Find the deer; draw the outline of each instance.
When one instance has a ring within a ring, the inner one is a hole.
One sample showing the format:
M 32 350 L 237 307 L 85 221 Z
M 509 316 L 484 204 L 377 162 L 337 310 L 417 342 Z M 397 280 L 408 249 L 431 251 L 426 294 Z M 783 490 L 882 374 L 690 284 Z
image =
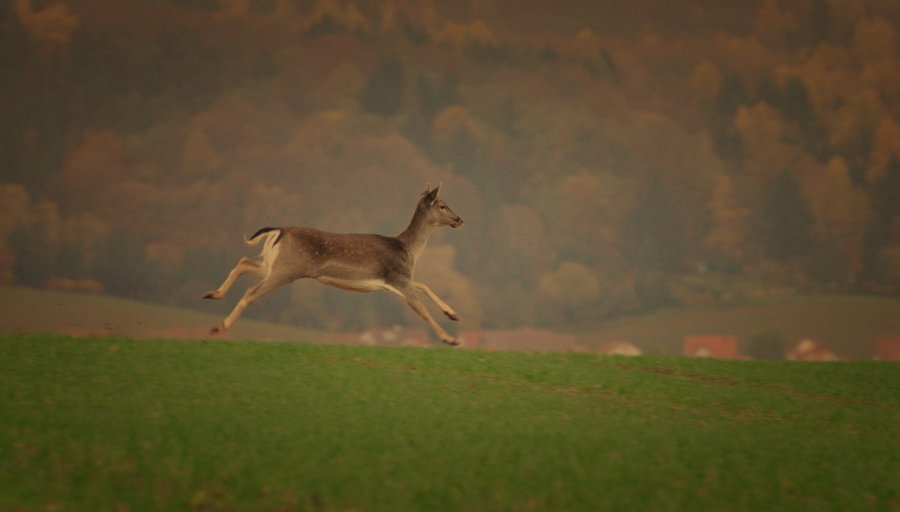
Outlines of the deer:
M 463 220 L 453 212 L 439 196 L 440 184 L 432 190 L 429 183 L 418 199 L 413 216 L 407 228 L 397 236 L 386 236 L 375 234 L 338 234 L 305 227 L 264 227 L 244 241 L 250 246 L 263 242 L 259 262 L 244 256 L 217 290 L 206 293 L 202 298 L 218 300 L 222 298 L 241 275 L 249 273 L 261 279 L 258 283 L 248 288 L 233 310 L 222 322 L 211 329 L 211 335 L 227 331 L 249 305 L 270 293 L 299 279 L 309 278 L 346 291 L 359 292 L 388 291 L 400 296 L 419 316 L 423 318 L 442 341 L 450 345 L 458 345 L 457 341 L 434 320 L 419 299 L 417 292 L 422 292 L 434 302 L 450 320 L 459 321 L 458 314 L 424 284 L 413 280 L 415 265 L 424 250 L 431 232 L 437 227 L 457 228 L 463 225 Z

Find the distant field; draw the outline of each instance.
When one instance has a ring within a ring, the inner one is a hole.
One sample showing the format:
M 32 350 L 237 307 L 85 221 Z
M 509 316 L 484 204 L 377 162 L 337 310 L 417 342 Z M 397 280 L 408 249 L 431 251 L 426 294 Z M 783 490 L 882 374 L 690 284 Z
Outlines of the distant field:
M 774 328 L 791 344 L 809 336 L 845 358 L 872 360 L 877 336 L 900 335 L 900 299 L 833 295 L 828 296 L 787 296 L 745 305 L 722 308 L 704 307 L 670 308 L 639 317 L 622 318 L 607 322 L 599 330 L 575 333 L 581 346 L 598 348 L 613 340 L 628 340 L 653 354 L 680 355 L 684 336 L 710 334 L 735 335 L 742 343 L 759 330 Z M 222 316 L 116 298 L 20 288 L 0 288 L 0 333 L 62 332 L 76 335 L 91 334 L 137 337 L 172 337 L 179 338 L 203 336 L 211 326 L 221 321 Z M 254 321 L 243 317 L 229 332 L 230 339 L 321 341 L 326 332 Z
M 724 308 L 716 307 L 668 308 L 645 316 L 612 320 L 597 331 L 578 334 L 583 345 L 595 346 L 618 339 L 628 340 L 652 352 L 671 355 L 680 355 L 683 338 L 688 335 L 720 334 L 737 336 L 739 341 L 747 341 L 755 332 L 773 327 L 792 345 L 806 337 L 812 338 L 844 357 L 855 359 L 869 360 L 873 357 L 875 340 L 879 336 L 900 335 L 900 300 L 874 297 L 833 295 L 825 296 L 802 296 L 798 295 L 771 299 L 752 304 Z
M 660 357 L 616 358 L 584 354 L 494 352 L 218 341 L 141 340 L 0 334 L 0 510 L 168 511 L 177 510 L 474 511 L 581 510 L 900 510 L 900 364 L 872 362 L 812 363 L 705 360 Z
M 6 288 L 0 287 L 0 333 L 12 333 L 63 332 L 80 335 L 85 334 L 126 336 L 133 337 L 201 337 L 213 326 L 222 321 L 223 316 L 202 313 L 195 311 L 112 297 L 12 287 Z M 315 341 L 323 336 L 324 332 L 245 319 L 241 319 L 227 334 L 232 339 Z

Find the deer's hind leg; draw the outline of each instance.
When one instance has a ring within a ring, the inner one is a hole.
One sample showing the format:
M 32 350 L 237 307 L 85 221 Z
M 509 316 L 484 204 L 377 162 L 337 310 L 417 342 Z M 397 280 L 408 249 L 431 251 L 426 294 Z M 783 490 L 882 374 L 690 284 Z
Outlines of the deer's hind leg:
M 246 273 L 250 273 L 260 278 L 266 278 L 266 270 L 263 265 L 244 256 L 239 262 L 235 268 L 231 271 L 226 279 L 218 289 L 204 294 L 203 298 L 220 300 L 227 293 L 238 277 Z
M 210 332 L 212 334 L 227 330 L 232 326 L 248 306 L 260 298 L 294 281 L 295 277 L 286 272 L 277 272 L 273 271 L 263 278 L 263 280 L 248 289 L 243 296 L 234 309 L 222 323 L 212 328 Z

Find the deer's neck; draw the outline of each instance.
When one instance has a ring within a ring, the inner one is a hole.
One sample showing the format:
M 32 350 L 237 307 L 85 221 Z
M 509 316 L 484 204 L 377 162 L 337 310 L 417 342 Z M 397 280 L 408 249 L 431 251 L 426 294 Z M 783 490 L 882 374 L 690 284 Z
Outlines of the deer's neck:
M 409 225 L 397 238 L 404 243 L 414 260 L 418 260 L 425 247 L 429 237 L 435 226 L 425 221 L 424 216 L 417 210 Z

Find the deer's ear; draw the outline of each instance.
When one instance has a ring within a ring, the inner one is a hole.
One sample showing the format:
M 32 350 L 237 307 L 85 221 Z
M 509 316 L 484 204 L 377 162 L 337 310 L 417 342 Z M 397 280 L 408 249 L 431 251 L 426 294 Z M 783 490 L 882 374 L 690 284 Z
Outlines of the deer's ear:
M 426 184 L 426 186 L 422 193 L 421 192 L 420 197 L 424 197 L 431 192 L 430 186 L 430 182 L 429 184 Z
M 424 198 L 425 204 L 430 205 L 434 203 L 437 199 L 437 196 L 441 185 L 439 184 L 435 189 L 425 194 Z

